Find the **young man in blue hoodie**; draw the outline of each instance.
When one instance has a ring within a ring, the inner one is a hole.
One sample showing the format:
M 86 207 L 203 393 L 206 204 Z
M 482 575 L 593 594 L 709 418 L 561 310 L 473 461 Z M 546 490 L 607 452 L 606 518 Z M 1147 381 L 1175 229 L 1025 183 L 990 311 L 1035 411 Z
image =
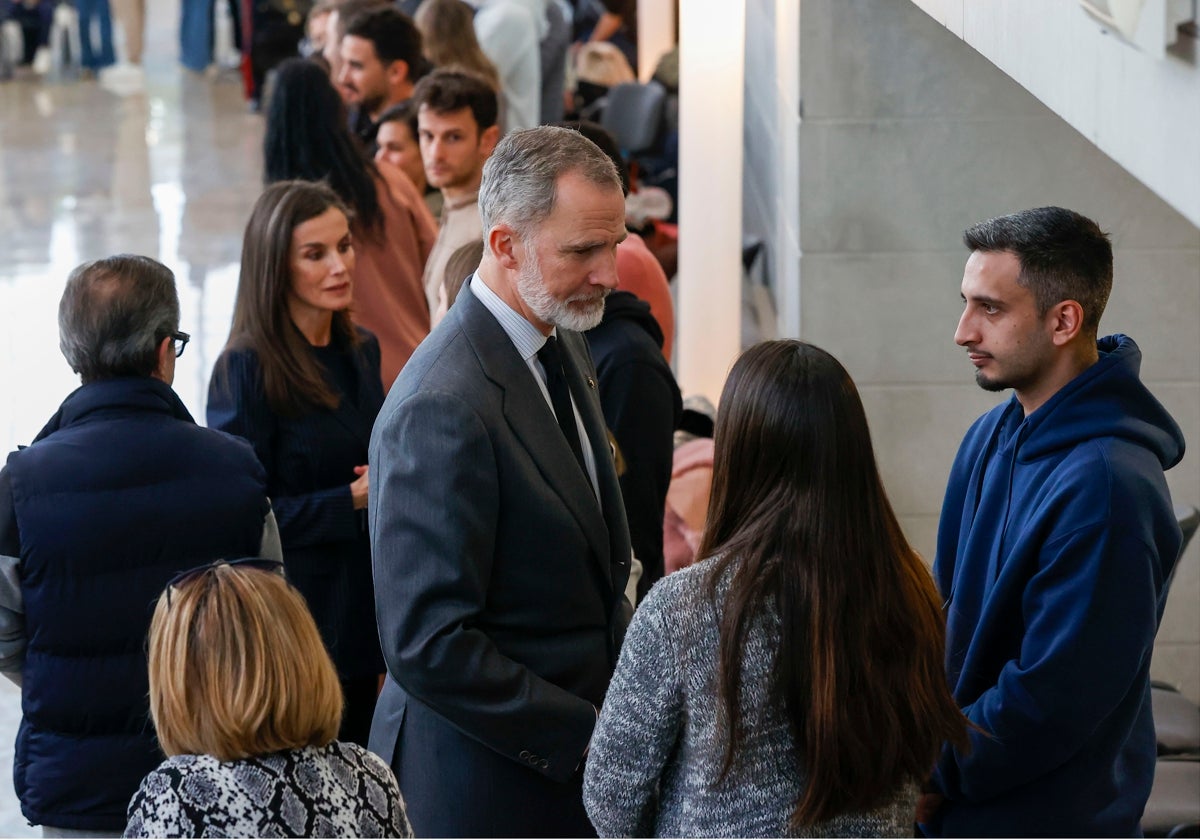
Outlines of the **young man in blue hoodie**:
M 1014 390 L 1012 399 L 985 414 L 969 430 L 954 462 L 942 511 L 934 573 L 947 605 L 947 676 L 960 705 L 975 725 L 970 751 L 944 750 L 917 816 L 929 836 L 1140 836 L 1139 822 L 1153 779 L 1156 751 L 1149 687 L 1151 655 L 1166 596 L 1166 583 L 1182 541 L 1163 472 L 1183 456 L 1184 442 L 1179 427 L 1139 379 L 1140 352 L 1132 339 L 1118 334 L 1097 340 L 1098 324 L 1112 284 L 1112 250 L 1108 238 L 1093 221 L 1069 210 L 1048 206 L 986 221 L 964 232 L 970 254 L 961 286 L 964 310 L 954 337 L 976 368 L 976 382 L 987 391 Z

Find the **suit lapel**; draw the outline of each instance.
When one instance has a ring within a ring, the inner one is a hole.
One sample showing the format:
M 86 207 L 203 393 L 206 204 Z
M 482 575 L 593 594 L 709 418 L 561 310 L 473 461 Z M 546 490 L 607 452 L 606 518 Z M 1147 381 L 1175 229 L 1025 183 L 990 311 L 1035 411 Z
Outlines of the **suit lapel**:
M 366 366 L 363 352 L 352 352 L 350 356 L 354 366 L 357 388 L 357 400 L 353 402 L 344 393 L 338 405 L 332 412 L 333 417 L 347 429 L 363 445 L 364 449 L 369 448 L 370 437 L 375 417 L 382 403 L 382 384 L 378 377 L 372 375 Z
M 465 288 L 460 294 L 462 306 L 456 305 L 464 332 L 473 345 L 484 373 L 503 390 L 503 411 L 508 424 L 536 464 L 541 474 L 571 512 L 591 545 L 597 561 L 607 566 L 610 556 L 608 527 L 588 477 L 580 468 L 530 370 L 503 329 L 482 303 Z M 596 440 L 586 403 L 576 396 L 594 452 Z M 586 388 L 574 373 L 566 375 L 573 394 L 578 394 L 577 388 Z M 607 437 L 601 431 L 601 442 L 607 447 Z M 597 457 L 598 470 L 602 459 Z

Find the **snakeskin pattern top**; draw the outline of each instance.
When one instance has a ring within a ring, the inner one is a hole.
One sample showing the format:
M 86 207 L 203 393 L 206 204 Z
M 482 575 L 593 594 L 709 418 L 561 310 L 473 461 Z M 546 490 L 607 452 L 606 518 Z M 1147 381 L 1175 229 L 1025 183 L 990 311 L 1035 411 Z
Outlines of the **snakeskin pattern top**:
M 409 837 L 413 836 L 395 777 L 389 767 L 375 755 L 354 744 L 335 741 L 324 747 L 310 747 L 225 763 L 210 755 L 179 755 L 167 759 L 144 779 L 130 803 L 125 837 Z

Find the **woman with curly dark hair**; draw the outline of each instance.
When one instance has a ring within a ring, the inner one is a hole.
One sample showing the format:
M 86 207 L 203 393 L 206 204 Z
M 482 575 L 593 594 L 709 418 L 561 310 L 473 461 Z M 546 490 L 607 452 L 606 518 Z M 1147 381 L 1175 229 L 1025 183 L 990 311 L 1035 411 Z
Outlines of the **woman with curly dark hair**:
M 382 381 L 386 391 L 411 354 L 430 329 L 430 314 L 422 279 L 424 267 L 437 236 L 437 227 L 421 195 L 403 172 L 386 162 L 377 163 L 367 158 L 347 129 L 344 106 L 325 71 L 313 62 L 295 58 L 280 65 L 268 109 L 264 142 L 265 183 L 296 179 L 326 182 L 351 212 L 351 225 L 357 257 L 355 300 L 351 314 L 355 322 L 374 332 L 382 349 Z

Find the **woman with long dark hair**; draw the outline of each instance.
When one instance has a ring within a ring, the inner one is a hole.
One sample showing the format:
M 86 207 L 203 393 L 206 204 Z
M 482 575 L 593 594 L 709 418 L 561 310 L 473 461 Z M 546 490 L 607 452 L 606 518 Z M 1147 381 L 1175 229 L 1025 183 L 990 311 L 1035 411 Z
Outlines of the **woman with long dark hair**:
M 374 593 L 366 509 L 369 482 L 367 453 L 371 429 L 384 399 L 380 376 L 380 347 L 374 336 L 351 322 L 349 310 L 357 290 L 354 279 L 355 249 L 346 208 L 327 186 L 308 182 L 281 182 L 268 187 L 257 201 L 246 227 L 230 338 L 215 367 L 208 394 L 207 425 L 248 439 L 266 471 L 268 492 L 277 518 L 288 577 L 306 599 L 337 668 L 347 703 L 339 737 L 366 746 L 380 676 L 384 670 L 374 615 Z
M 292 58 L 279 66 L 267 113 L 264 147 L 264 175 L 266 183 L 296 179 L 326 182 L 349 209 L 357 257 L 353 320 L 375 333 L 381 345 L 383 383 L 386 390 L 430 328 L 430 314 L 422 279 L 425 263 L 437 237 L 437 228 L 421 195 L 403 172 L 386 162 L 375 163 L 365 155 L 347 129 L 343 104 L 325 71 L 312 61 Z
M 662 579 L 635 613 L 592 740 L 583 797 L 600 836 L 912 836 L 919 784 L 927 778 L 943 743 L 964 744 L 967 724 L 949 693 L 943 671 L 944 628 L 939 596 L 924 563 L 904 538 L 879 478 L 863 408 L 850 376 L 829 353 L 799 341 L 773 341 L 753 346 L 735 363 L 723 392 L 715 432 L 714 485 L 698 564 Z

